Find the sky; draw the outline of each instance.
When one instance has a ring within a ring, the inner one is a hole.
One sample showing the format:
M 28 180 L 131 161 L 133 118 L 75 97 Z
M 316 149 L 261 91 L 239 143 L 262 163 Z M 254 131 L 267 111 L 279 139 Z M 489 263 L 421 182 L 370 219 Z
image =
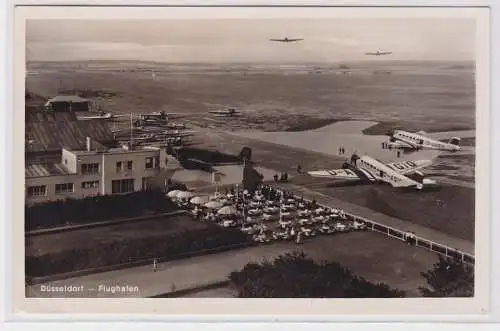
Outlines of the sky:
M 27 61 L 125 60 L 152 61 L 179 63 L 185 62 L 216 63 L 321 63 L 369 60 L 373 58 L 363 53 L 373 51 L 393 51 L 390 60 L 470 61 L 475 59 L 475 19 L 448 18 L 424 19 L 420 18 L 390 19 L 333 19 L 237 19 L 115 20 L 27 20 Z M 270 42 L 270 38 L 285 38 L 304 38 L 303 42 L 286 44 Z

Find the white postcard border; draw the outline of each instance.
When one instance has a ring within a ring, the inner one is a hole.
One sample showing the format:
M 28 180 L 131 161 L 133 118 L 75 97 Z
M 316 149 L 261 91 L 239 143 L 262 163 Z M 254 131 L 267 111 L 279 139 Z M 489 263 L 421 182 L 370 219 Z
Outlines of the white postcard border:
M 358 319 L 361 310 L 370 320 L 374 320 L 373 316 L 379 314 L 385 315 L 393 308 L 401 313 L 391 320 L 408 319 L 408 315 L 421 314 L 438 314 L 442 320 L 445 315 L 461 315 L 466 318 L 472 314 L 487 313 L 489 306 L 489 261 L 488 256 L 489 242 L 484 238 L 489 238 L 489 224 L 479 221 L 476 225 L 476 260 L 481 262 L 477 265 L 476 280 L 478 296 L 473 299 L 393 299 L 380 305 L 380 299 L 340 300 L 319 303 L 304 299 L 281 300 L 259 299 L 250 300 L 236 299 L 84 299 L 24 299 L 24 246 L 22 240 L 13 240 L 14 248 L 14 285 L 13 290 L 18 313 L 33 311 L 48 313 L 75 313 L 79 311 L 102 313 L 130 313 L 134 314 L 151 313 L 165 313 L 185 317 L 195 315 L 204 315 L 211 319 L 223 311 L 232 318 L 252 315 L 271 316 L 281 315 L 287 318 L 294 315 L 299 320 L 312 316 L 320 318 L 326 316 L 331 318 L 331 312 L 342 315 L 348 315 L 347 320 Z M 491 149 L 490 141 L 489 86 L 489 48 L 487 35 L 488 27 L 488 15 L 476 13 L 478 9 L 471 9 L 469 15 L 474 12 L 474 16 L 478 19 L 478 39 L 477 60 L 477 146 L 477 191 L 489 199 L 477 199 L 477 219 L 489 219 L 489 202 L 490 182 L 487 175 L 492 173 L 490 168 L 489 157 Z M 20 21 L 16 17 L 15 28 L 15 43 L 16 53 L 14 57 L 15 70 L 14 74 L 15 84 L 15 109 L 24 109 L 24 19 L 32 16 L 34 8 L 36 17 L 53 13 L 57 7 L 38 9 L 32 7 Z M 24 137 L 24 111 L 15 111 L 14 116 L 15 150 L 22 150 L 22 141 Z M 14 185 L 13 190 L 14 214 L 22 215 L 24 195 L 23 185 Z M 21 184 L 24 180 L 24 173 L 21 169 L 24 162 L 21 152 L 12 156 L 15 164 L 13 182 Z M 446 14 L 438 9 L 431 9 L 432 13 L 424 17 L 450 17 L 450 15 L 464 15 L 461 11 L 448 9 Z M 72 7 L 59 13 L 65 18 L 71 17 L 82 18 L 82 8 Z M 13 223 L 14 238 L 23 238 L 24 228 L 21 221 Z M 109 10 L 113 10 L 113 17 L 118 17 L 119 8 L 107 8 L 107 14 L 93 13 L 104 18 L 109 17 Z M 134 8 L 135 14 L 148 11 L 141 8 Z M 413 8 L 410 16 L 415 17 L 419 15 Z M 203 8 L 217 11 L 217 15 L 221 15 L 220 9 Z M 404 9 L 400 8 L 397 15 L 401 15 Z M 283 9 L 279 7 L 280 15 L 283 15 Z M 327 10 L 323 10 L 321 15 L 326 15 Z M 392 15 L 382 14 L 386 18 Z M 370 14 L 363 9 L 365 15 Z

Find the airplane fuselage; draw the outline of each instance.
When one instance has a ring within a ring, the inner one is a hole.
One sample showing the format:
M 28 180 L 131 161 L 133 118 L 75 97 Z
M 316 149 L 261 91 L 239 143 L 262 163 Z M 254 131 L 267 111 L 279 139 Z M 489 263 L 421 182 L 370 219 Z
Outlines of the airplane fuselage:
M 368 156 L 364 156 L 356 161 L 356 167 L 362 174 L 365 178 L 372 182 L 380 181 L 388 183 L 395 187 L 414 186 L 420 189 L 422 188 L 422 184 L 407 177 L 401 174 L 394 169 L 373 158 Z M 406 161 L 408 164 L 404 162 L 398 163 L 396 167 L 400 167 L 402 171 L 406 165 L 409 168 L 413 166 L 412 161 Z
M 214 116 L 221 117 L 231 117 L 237 114 L 238 113 L 234 110 L 230 109 L 226 110 L 220 110 L 210 111 L 208 112 Z
M 447 151 L 456 151 L 460 150 L 460 146 L 458 146 L 458 138 L 452 138 L 457 140 L 456 144 L 443 142 L 432 139 L 419 134 L 399 130 L 394 132 L 391 136 L 391 142 L 387 143 L 389 148 L 404 148 L 417 150 L 424 149 L 429 149 Z M 397 140 L 407 145 L 397 145 Z

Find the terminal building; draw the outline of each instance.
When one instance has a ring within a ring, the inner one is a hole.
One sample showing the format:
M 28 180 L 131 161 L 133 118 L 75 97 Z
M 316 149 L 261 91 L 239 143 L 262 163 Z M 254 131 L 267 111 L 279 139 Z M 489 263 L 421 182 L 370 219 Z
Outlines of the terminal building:
M 154 187 L 162 188 L 178 166 L 177 161 L 167 154 L 166 148 L 143 146 L 123 146 L 118 143 L 105 121 L 99 120 L 79 121 L 72 111 L 48 111 L 35 107 L 26 107 L 25 130 L 25 202 L 29 204 L 73 198 L 78 199 L 90 196 L 128 193 Z M 62 98 L 65 100 L 56 99 L 55 103 L 61 105 L 71 100 L 71 108 L 81 100 L 81 107 L 86 108 L 85 100 Z M 54 100 L 48 103 L 54 105 Z
M 169 158 L 165 148 L 146 146 L 133 148 L 126 146 L 107 148 L 101 145 L 93 146 L 92 139 L 88 136 L 85 150 L 62 149 L 60 163 L 41 163 L 27 164 L 25 170 L 25 195 L 27 204 L 39 203 L 48 201 L 63 200 L 69 198 L 78 199 L 90 196 L 116 194 L 124 194 L 156 187 L 163 187 L 172 174 L 169 164 Z

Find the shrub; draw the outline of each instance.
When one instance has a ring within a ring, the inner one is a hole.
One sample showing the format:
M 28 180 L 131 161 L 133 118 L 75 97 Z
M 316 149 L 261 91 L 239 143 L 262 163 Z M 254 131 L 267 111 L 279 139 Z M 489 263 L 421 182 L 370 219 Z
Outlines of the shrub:
M 251 238 L 237 229 L 226 229 L 214 225 L 203 229 L 187 231 L 164 236 L 123 240 L 98 245 L 94 247 L 69 250 L 38 256 L 27 256 L 25 263 L 27 277 L 39 277 L 63 273 L 126 263 L 147 259 L 175 257 L 184 254 L 194 254 L 204 250 L 208 250 L 228 246 L 250 243 Z
M 246 265 L 241 271 L 234 272 L 229 275 L 230 285 L 237 290 L 239 297 L 246 298 L 371 298 L 404 297 L 405 293 L 396 289 L 391 289 L 388 285 L 380 283 L 375 284 L 353 274 L 346 268 L 336 263 L 317 263 L 303 254 L 295 252 L 283 255 L 271 262 L 266 261 L 260 264 L 251 263 Z
M 82 199 L 71 199 L 42 203 L 29 206 L 25 205 L 25 230 L 28 231 L 41 228 L 60 226 L 68 224 L 76 224 L 101 221 L 105 221 L 120 218 L 128 218 L 141 216 L 147 214 L 157 214 L 164 213 L 176 210 L 177 206 L 160 190 L 148 190 L 131 193 L 126 195 L 107 195 L 103 196 L 89 197 Z
M 434 264 L 433 268 L 421 274 L 427 281 L 428 287 L 420 287 L 420 290 L 423 296 L 428 297 L 474 297 L 474 267 L 464 263 L 460 259 L 454 258 L 445 258 L 440 255 L 438 255 L 439 260 Z

